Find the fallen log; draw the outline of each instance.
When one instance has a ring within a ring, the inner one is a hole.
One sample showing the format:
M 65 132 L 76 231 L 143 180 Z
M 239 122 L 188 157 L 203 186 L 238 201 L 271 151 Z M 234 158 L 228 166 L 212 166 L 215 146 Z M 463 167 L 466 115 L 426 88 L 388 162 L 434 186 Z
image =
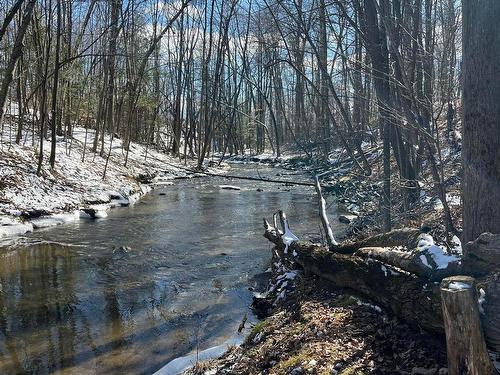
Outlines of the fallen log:
M 336 286 L 350 289 L 365 296 L 407 322 L 412 323 L 428 331 L 444 335 L 444 329 L 439 282 L 431 281 L 443 276 L 461 271 L 458 263 L 446 271 L 441 270 L 429 275 L 410 255 L 400 254 L 390 254 L 388 249 L 362 249 L 352 254 L 344 254 L 333 252 L 321 245 L 299 240 L 284 244 L 281 230 L 271 225 L 264 219 L 265 237 L 275 245 L 274 251 L 279 256 L 302 267 L 305 271 L 333 282 Z M 488 349 L 500 352 L 500 274 L 490 274 L 477 280 L 477 290 L 480 297 L 480 308 L 485 337 Z M 407 229 L 398 232 L 392 239 L 399 238 L 416 241 L 414 230 Z M 286 246 L 288 251 L 284 252 Z
M 287 255 L 284 251 L 285 247 L 278 229 L 272 227 L 265 219 L 265 237 L 276 245 L 276 251 L 282 257 L 291 259 L 302 267 L 306 271 L 331 281 L 340 287 L 348 288 L 368 297 L 376 303 L 389 310 L 406 321 L 411 322 L 433 332 L 444 334 L 440 305 L 439 285 L 420 278 L 410 273 L 399 270 L 375 260 L 358 256 L 335 253 L 320 245 L 302 241 L 295 241 L 288 245 Z
M 439 281 L 446 277 L 459 274 L 461 270 L 461 262 L 457 257 L 455 261 L 451 261 L 444 267 L 434 266 L 430 264 L 429 255 L 426 251 L 403 251 L 393 250 L 389 248 L 375 247 L 365 247 L 356 251 L 354 255 L 364 258 L 374 259 L 386 264 L 396 267 L 432 281 Z
M 344 254 L 352 254 L 361 248 L 370 247 L 388 247 L 403 246 L 409 249 L 417 248 L 418 237 L 421 233 L 420 229 L 410 228 L 404 228 L 400 229 L 396 229 L 386 233 L 382 233 L 359 241 L 341 244 L 332 248 L 332 251 Z
M 473 275 L 482 275 L 499 270 L 500 268 L 500 234 L 483 233 L 475 240 L 467 243 L 464 247 L 464 268 L 467 273 Z

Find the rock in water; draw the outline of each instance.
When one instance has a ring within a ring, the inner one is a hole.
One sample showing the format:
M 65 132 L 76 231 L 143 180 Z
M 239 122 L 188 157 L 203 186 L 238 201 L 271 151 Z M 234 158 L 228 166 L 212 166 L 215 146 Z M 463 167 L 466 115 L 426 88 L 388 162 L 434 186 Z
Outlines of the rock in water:
M 80 211 L 86 214 L 88 218 L 95 219 L 103 218 L 107 217 L 107 211 L 109 208 L 109 206 L 103 205 L 96 205 L 92 207 L 89 207 L 81 208 Z
M 121 246 L 119 247 L 114 249 L 113 252 L 113 256 L 123 257 L 123 256 L 127 255 L 127 254 L 131 249 L 130 247 L 126 246 Z

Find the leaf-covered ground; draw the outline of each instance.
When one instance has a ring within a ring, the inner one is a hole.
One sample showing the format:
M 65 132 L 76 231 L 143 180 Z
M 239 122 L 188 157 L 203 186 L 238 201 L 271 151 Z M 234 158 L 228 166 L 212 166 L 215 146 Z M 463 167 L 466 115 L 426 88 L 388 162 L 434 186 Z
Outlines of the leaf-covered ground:
M 287 285 L 288 294 L 282 305 L 276 308 L 274 313 L 254 326 L 244 345 L 233 348 L 218 360 L 196 365 L 190 374 L 340 374 L 344 375 L 363 374 L 446 374 L 446 350 L 444 338 L 430 336 L 416 327 L 412 327 L 384 312 L 380 308 L 341 290 L 335 290 L 332 285 L 317 278 L 301 276 L 295 279 L 296 286 Z

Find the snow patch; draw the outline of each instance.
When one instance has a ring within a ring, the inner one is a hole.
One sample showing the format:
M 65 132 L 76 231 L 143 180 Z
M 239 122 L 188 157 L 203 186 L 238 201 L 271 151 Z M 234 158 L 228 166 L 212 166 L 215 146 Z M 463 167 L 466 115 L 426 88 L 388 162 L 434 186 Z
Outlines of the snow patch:
M 481 314 L 484 314 L 484 304 L 486 301 L 486 294 L 484 289 L 482 288 L 479 289 L 478 307 Z
M 381 269 L 384 273 L 386 278 L 387 277 L 391 275 L 396 276 L 394 275 L 399 275 L 401 274 L 397 272 L 392 270 L 391 268 L 387 268 L 385 265 L 381 264 Z
M 300 239 L 292 233 L 289 228 L 288 222 L 285 219 L 284 226 L 285 231 L 282 237 L 283 242 L 285 245 L 284 253 L 287 254 L 289 245 L 293 243 L 291 242 L 297 241 Z
M 427 249 L 434 245 L 434 240 L 432 236 L 428 234 L 424 233 L 423 233 L 418 236 L 418 240 L 417 249 L 418 251 L 422 251 Z
M 438 246 L 434 245 L 427 249 L 427 253 L 431 256 L 437 267 L 437 269 L 445 269 L 448 267 L 450 263 L 455 263 L 459 262 L 459 258 L 455 256 L 446 254 L 442 248 Z
M 294 270 L 287 272 L 281 275 L 276 279 L 278 280 L 282 280 L 284 279 L 293 280 L 297 277 L 298 273 L 298 271 Z
M 469 289 L 472 287 L 471 285 L 463 282 L 459 282 L 455 281 L 453 282 L 452 282 L 448 285 L 448 289 L 454 290 L 458 290 Z
M 280 301 L 285 299 L 286 295 L 286 291 L 284 288 L 278 295 L 273 304 L 274 305 L 275 305 Z
M 19 223 L 15 223 L 7 225 L 0 225 L 0 238 L 3 237 L 8 237 L 20 235 L 24 234 L 28 232 L 32 232 L 34 228 L 32 224 L 30 223 L 25 223 L 17 222 Z
M 447 254 L 444 249 L 439 246 L 435 245 L 434 239 L 431 235 L 423 233 L 419 235 L 418 239 L 417 250 L 421 254 L 419 258 L 426 267 L 431 268 L 442 269 L 446 269 L 452 263 L 459 263 L 461 259 L 456 256 Z
M 462 245 L 460 240 L 455 234 L 452 239 L 452 244 L 453 246 L 451 250 L 455 253 L 462 255 L 463 253 Z
M 263 332 L 259 332 L 253 339 L 252 342 L 255 344 L 259 343 L 261 340 L 263 336 Z
M 381 265 L 381 269 L 384 273 L 386 278 L 388 275 L 388 269 L 383 265 Z
M 460 206 L 461 204 L 461 199 L 459 195 L 456 195 L 451 193 L 447 193 L 446 196 L 446 200 L 450 206 Z
M 232 337 L 222 344 L 205 350 L 172 360 L 152 375 L 176 375 L 181 373 L 190 368 L 200 361 L 205 361 L 210 359 L 219 357 L 225 353 L 231 346 L 238 346 L 242 344 L 244 340 L 244 334 L 237 334 Z
M 382 309 L 378 306 L 370 303 L 364 302 L 359 299 L 355 297 L 351 297 L 355 299 L 358 306 L 366 306 L 373 309 L 374 310 L 379 313 L 382 313 Z
M 44 216 L 30 220 L 32 224 L 34 229 L 46 228 L 76 221 L 80 219 L 80 211 L 76 210 L 69 213 L 63 213 L 45 216 Z

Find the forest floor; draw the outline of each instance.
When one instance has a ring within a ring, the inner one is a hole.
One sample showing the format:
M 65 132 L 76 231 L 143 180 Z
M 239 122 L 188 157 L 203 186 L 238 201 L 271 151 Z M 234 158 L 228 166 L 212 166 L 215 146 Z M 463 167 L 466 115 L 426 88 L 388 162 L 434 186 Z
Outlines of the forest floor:
M 94 138 L 94 131 L 76 127 L 73 131 L 73 137 L 57 137 L 55 168 L 51 169 L 49 163 L 51 141 L 44 141 L 44 160 L 39 176 L 37 173 L 38 149 L 29 135 L 18 144 L 15 143 L 15 125 L 11 128 L 6 121 L 0 140 L 0 238 L 23 234 L 37 228 L 51 226 L 85 218 L 96 218 L 105 217 L 109 209 L 116 206 L 125 206 L 133 204 L 154 186 L 164 184 L 172 184 L 172 179 L 195 177 L 188 169 L 194 166 L 188 159 L 187 164 L 162 152 L 131 142 L 127 163 L 125 167 L 125 152 L 121 139 L 114 139 L 105 177 L 103 178 L 107 158 L 92 152 L 92 142 Z M 105 155 L 111 146 L 107 135 L 104 144 Z
M 289 269 L 278 260 L 273 258 L 273 275 L 266 292 L 254 299 L 254 309 L 263 319 L 252 328 L 252 332 L 242 346 L 232 348 L 219 359 L 196 364 L 187 374 L 203 375 L 220 374 L 330 374 L 334 375 L 379 374 L 438 375 L 447 374 L 445 337 L 437 337 L 399 320 L 393 315 L 350 291 L 337 288 L 331 283 L 296 269 Z M 348 240 L 364 238 L 380 231 L 380 204 L 382 164 L 381 147 L 365 144 L 363 148 L 373 167 L 373 174 L 369 177 L 360 175 L 346 156 L 339 149 L 333 152 L 328 163 L 309 161 L 302 157 L 288 157 L 275 160 L 268 155 L 247 157 L 243 156 L 231 158 L 235 162 L 277 165 L 283 168 L 304 170 L 314 175 L 330 171 L 321 181 L 330 203 L 336 205 L 342 221 L 349 224 L 347 231 L 341 238 Z M 457 235 L 447 239 L 443 216 L 443 204 L 436 196 L 431 176 L 425 173 L 419 181 L 419 204 L 411 210 L 399 205 L 393 207 L 393 224 L 395 228 L 408 227 L 427 227 L 435 242 L 448 253 L 461 254 L 461 245 Z M 461 168 L 460 141 L 458 137 L 447 139 L 441 154 L 447 198 L 456 228 L 461 228 L 460 172 Z M 393 202 L 401 202 L 400 182 L 394 178 L 392 182 Z M 396 162 L 392 160 L 393 176 L 398 176 Z
M 270 283 L 276 287 L 268 296 L 275 299 L 273 313 L 255 325 L 243 345 L 231 348 L 219 359 L 197 364 L 185 374 L 194 375 L 227 374 L 251 375 L 255 374 L 294 375 L 309 374 L 334 375 L 389 374 L 433 375 L 447 375 L 445 338 L 431 336 L 417 328 L 404 323 L 375 305 L 344 290 L 337 289 L 328 282 L 313 276 L 306 276 L 300 272 L 285 270 L 281 264 L 275 264 L 276 275 Z

